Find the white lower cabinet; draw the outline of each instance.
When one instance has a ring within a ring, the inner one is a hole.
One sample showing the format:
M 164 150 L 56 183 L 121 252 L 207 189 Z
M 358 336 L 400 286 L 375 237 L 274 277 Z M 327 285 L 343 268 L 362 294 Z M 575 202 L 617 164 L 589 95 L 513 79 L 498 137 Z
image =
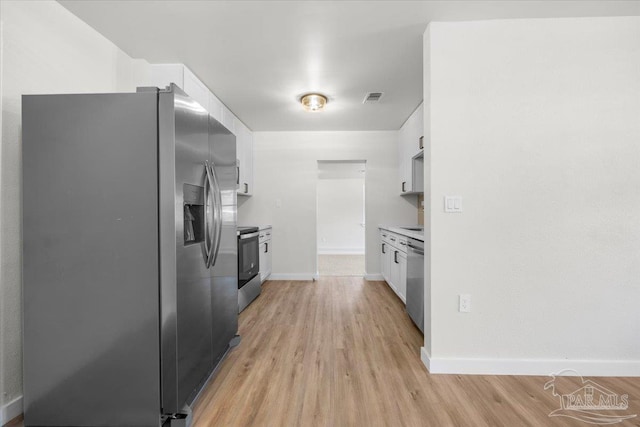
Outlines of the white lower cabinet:
M 381 231 L 380 253 L 381 273 L 385 281 L 389 282 L 390 272 L 390 247 L 386 239 L 388 235 L 387 233 Z
M 390 283 L 394 289 L 394 290 L 399 297 L 401 297 L 401 292 L 402 284 L 400 283 L 401 279 L 401 275 L 400 268 L 401 266 L 399 256 L 400 251 L 396 248 L 393 248 L 390 272 Z M 406 288 L 406 284 L 404 287 Z
M 269 227 L 270 228 L 261 229 L 259 233 L 259 269 L 260 279 L 261 283 L 265 281 L 270 275 L 272 271 L 272 245 L 271 247 L 272 240 L 271 235 L 273 230 Z
M 406 244 L 406 238 L 386 230 L 381 230 L 380 233 L 381 242 L 380 246 L 381 266 L 381 272 L 384 279 L 403 302 L 406 302 L 407 261 Z
M 391 260 L 393 248 L 388 245 L 388 243 L 384 243 L 385 247 L 384 248 L 385 253 L 383 255 L 383 276 L 388 283 L 390 281 L 391 265 Z

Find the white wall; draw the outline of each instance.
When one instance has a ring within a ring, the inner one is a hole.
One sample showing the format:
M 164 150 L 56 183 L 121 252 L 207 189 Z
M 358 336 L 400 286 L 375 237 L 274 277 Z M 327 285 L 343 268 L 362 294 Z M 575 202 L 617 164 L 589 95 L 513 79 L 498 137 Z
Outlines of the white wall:
M 144 70 L 146 62 L 133 60 L 114 45 L 57 3 L 52 1 L 39 2 L 1 1 L 0 6 L 2 29 L 2 144 L 0 177 L 2 190 L 0 202 L 1 212 L 1 249 L 2 256 L 0 288 L 1 321 L 0 334 L 1 383 L 0 406 L 7 409 L 9 418 L 21 412 L 22 376 L 21 351 L 21 118 L 21 94 L 131 91 L 135 89 L 134 82 Z
M 316 207 L 317 160 L 366 160 L 366 229 L 365 233 L 366 249 L 366 274 L 380 274 L 378 250 L 379 238 L 377 226 L 382 223 L 415 223 L 416 207 L 415 200 L 407 200 L 399 195 L 397 181 L 397 131 L 374 131 L 366 132 L 254 132 L 255 196 L 244 199 L 239 197 L 238 220 L 240 224 L 273 224 L 273 277 L 310 279 L 317 272 L 316 257 L 317 244 Z M 276 207 L 279 199 L 282 207 Z
M 318 254 L 365 254 L 364 227 L 361 225 L 365 222 L 364 215 L 364 187 L 365 181 L 364 174 L 359 178 L 320 178 L 317 183 L 317 214 Z
M 431 371 L 547 374 L 555 369 L 573 367 L 585 375 L 613 374 L 640 375 L 640 67 L 640 17 L 548 19 L 447 23 L 431 23 L 426 39 L 425 100 L 430 98 L 431 186 L 431 260 L 432 324 Z M 443 214 L 443 195 L 462 195 L 463 214 Z M 466 314 L 456 312 L 460 293 L 472 294 L 472 313 Z

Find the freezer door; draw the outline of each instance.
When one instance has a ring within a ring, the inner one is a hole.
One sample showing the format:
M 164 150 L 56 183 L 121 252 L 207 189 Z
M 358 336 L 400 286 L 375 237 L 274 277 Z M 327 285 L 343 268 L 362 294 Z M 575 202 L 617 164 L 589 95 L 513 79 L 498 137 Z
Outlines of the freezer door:
M 159 93 L 160 157 L 160 249 L 161 253 L 162 351 L 163 414 L 181 413 L 197 394 L 213 369 L 212 326 L 212 270 L 207 267 L 213 236 L 213 195 L 211 182 L 207 174 L 209 158 L 208 113 L 198 104 L 173 85 L 172 91 Z
M 214 365 L 218 364 L 228 348 L 229 342 L 235 335 L 238 329 L 237 248 L 236 220 L 237 216 L 236 171 L 236 137 L 213 117 L 209 117 L 209 143 L 210 155 L 209 160 L 214 172 L 219 192 L 217 201 L 221 204 L 216 211 L 220 216 L 217 220 L 217 237 L 214 248 L 214 262 L 211 269 L 213 278 L 212 293 L 212 338 Z
M 23 193 L 24 409 L 26 426 L 156 426 L 160 423 L 158 248 L 157 94 L 99 94 L 24 96 L 22 106 Z

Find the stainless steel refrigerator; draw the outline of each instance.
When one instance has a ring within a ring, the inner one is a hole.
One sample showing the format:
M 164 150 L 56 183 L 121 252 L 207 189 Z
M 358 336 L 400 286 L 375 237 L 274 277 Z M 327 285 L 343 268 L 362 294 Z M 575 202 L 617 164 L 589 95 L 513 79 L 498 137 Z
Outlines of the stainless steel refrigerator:
M 26 426 L 157 426 L 188 415 L 189 407 L 229 347 L 237 332 L 238 318 L 236 210 L 236 137 L 173 84 L 164 90 L 142 88 L 136 93 L 110 94 L 36 95 L 22 97 L 23 147 L 23 208 L 24 406 Z

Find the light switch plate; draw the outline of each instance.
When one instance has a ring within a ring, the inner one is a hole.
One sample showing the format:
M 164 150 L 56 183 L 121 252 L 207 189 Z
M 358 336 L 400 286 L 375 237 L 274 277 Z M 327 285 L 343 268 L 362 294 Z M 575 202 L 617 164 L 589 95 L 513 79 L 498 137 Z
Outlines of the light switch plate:
M 462 196 L 444 196 L 444 211 L 447 213 L 462 213 Z

